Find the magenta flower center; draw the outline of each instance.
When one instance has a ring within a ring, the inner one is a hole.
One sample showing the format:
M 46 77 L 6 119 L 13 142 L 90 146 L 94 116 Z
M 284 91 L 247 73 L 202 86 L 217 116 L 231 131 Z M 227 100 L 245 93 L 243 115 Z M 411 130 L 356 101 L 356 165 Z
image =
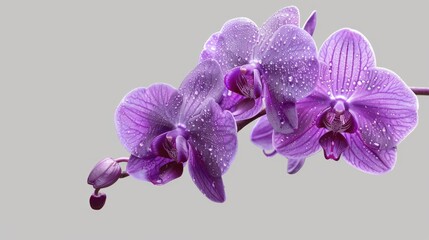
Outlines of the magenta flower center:
M 262 94 L 262 87 L 261 76 L 262 68 L 259 63 L 252 63 L 244 65 L 232 69 L 226 74 L 224 79 L 226 87 L 231 91 L 239 94 L 248 98 L 254 99 L 259 98 Z
M 189 133 L 184 128 L 179 126 L 174 130 L 164 133 L 153 139 L 151 146 L 151 149 L 154 154 L 158 156 L 171 159 L 176 162 L 181 163 L 186 162 L 188 158 L 189 151 L 187 141 L 189 137 Z
M 348 103 L 342 99 L 336 99 L 331 102 L 331 106 L 321 113 L 318 119 L 317 126 L 320 128 L 325 128 L 329 131 L 340 133 L 344 132 L 353 133 L 357 130 L 356 122 L 353 116 L 349 111 Z
M 319 140 L 320 144 L 324 150 L 325 158 L 328 159 L 339 160 L 342 153 L 348 147 L 348 143 L 343 134 L 344 133 L 352 133 L 356 132 L 357 128 L 357 124 L 355 119 L 353 115 L 349 112 L 349 107 L 347 102 L 343 99 L 336 99 L 331 102 L 330 106 L 321 113 L 317 119 L 316 126 L 320 128 L 324 128 L 328 130 Z

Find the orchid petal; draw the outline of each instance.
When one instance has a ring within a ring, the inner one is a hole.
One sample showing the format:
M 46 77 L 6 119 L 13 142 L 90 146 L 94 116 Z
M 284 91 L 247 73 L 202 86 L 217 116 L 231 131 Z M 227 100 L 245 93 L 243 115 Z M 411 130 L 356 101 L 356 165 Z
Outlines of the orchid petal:
M 204 160 L 204 156 L 202 155 L 196 150 L 191 147 L 190 152 L 189 168 L 189 172 L 194 182 L 199 189 L 206 197 L 215 202 L 219 202 L 220 203 L 225 201 L 225 194 L 223 182 L 221 176 L 214 176 L 210 174 L 206 164 Z
M 317 51 L 315 43 L 313 39 L 307 32 L 300 28 L 292 25 L 288 25 L 280 28 L 275 33 L 266 43 L 263 43 L 258 54 L 262 60 L 262 66 L 264 70 L 265 77 L 263 79 L 268 89 L 275 98 L 280 99 L 286 97 L 298 100 L 306 96 L 315 88 L 319 75 L 319 63 L 317 59 Z
M 294 174 L 298 172 L 301 169 L 305 162 L 305 158 L 301 159 L 295 159 L 289 158 L 288 161 L 288 167 L 287 172 L 290 174 Z
M 153 138 L 150 145 L 151 153 L 157 156 L 163 157 L 166 158 L 170 158 L 169 154 L 165 148 L 166 140 L 166 136 L 168 132 L 165 132 Z
M 387 172 L 393 169 L 396 162 L 396 153 L 397 155 L 396 146 L 389 149 L 377 149 L 366 145 L 359 134 L 344 134 L 350 146 L 354 146 L 347 148 L 344 152 L 344 156 L 347 162 L 359 170 L 368 173 L 375 174 L 379 174 Z
M 206 59 L 209 57 L 217 61 L 220 65 L 223 72 L 224 73 L 233 68 L 239 66 L 249 63 L 254 46 L 258 40 L 259 32 L 257 25 L 251 20 L 247 18 L 236 18 L 231 20 L 230 20 L 224 24 L 220 32 L 211 36 L 207 42 L 201 54 L 200 59 Z
M 320 50 L 320 61 L 323 62 L 329 66 L 329 76 L 324 83 L 335 97 L 341 95 L 347 98 L 352 94 L 360 78 L 361 71 L 374 67 L 375 67 L 375 57 L 371 46 L 367 39 L 360 33 L 354 30 L 348 29 L 342 29 L 332 34 L 323 44 Z
M 269 122 L 267 118 L 267 116 L 262 116 L 253 128 L 251 135 L 251 141 L 256 145 L 264 150 L 269 151 L 273 149 L 272 138 L 273 140 L 273 128 Z
M 224 90 L 223 77 L 221 73 L 220 68 L 217 62 L 213 60 L 206 60 L 206 61 L 199 63 L 185 78 L 178 90 L 179 94 L 177 97 L 183 97 L 183 102 L 181 105 L 179 121 L 181 123 L 186 122 L 199 108 L 201 103 L 205 101 L 205 99 L 212 98 L 216 101 L 220 101 Z M 174 99 L 172 105 L 181 101 L 178 99 Z
M 219 65 L 216 61 L 209 59 L 198 64 L 185 78 L 177 91 L 182 94 L 185 104 L 190 101 L 193 102 L 203 102 L 207 98 L 213 98 L 215 101 L 219 101 L 221 97 L 224 90 L 223 77 Z
M 274 130 L 274 131 L 285 134 L 292 133 L 298 126 L 298 120 L 296 108 L 294 99 L 290 99 L 280 96 L 271 96 L 271 95 L 267 87 L 265 91 L 266 112 L 267 118 Z M 280 99 L 275 98 L 280 97 Z
M 321 148 L 318 140 L 323 134 L 327 130 L 315 127 L 315 122 L 318 115 L 327 106 L 329 106 L 329 98 L 325 95 L 321 94 L 317 92 L 313 92 L 311 95 L 297 102 L 298 119 L 299 125 L 298 129 L 292 133 L 288 134 L 274 133 L 273 140 L 273 144 L 276 150 L 282 155 L 288 158 L 295 159 L 303 159 L 316 152 Z
M 344 136 L 340 133 L 330 131 L 326 133 L 319 139 L 319 142 L 324 151 L 324 155 L 326 159 L 332 159 L 338 161 L 341 155 L 349 146 Z
M 153 138 L 161 134 L 174 128 L 174 111 L 168 108 L 168 104 L 172 96 L 178 92 L 175 89 L 168 85 L 164 84 L 156 84 L 146 88 L 138 88 L 132 91 L 125 96 L 117 108 L 115 116 L 116 129 L 121 142 L 129 152 L 137 156 L 141 156 L 145 154 L 150 146 Z
M 261 36 L 260 42 L 264 42 L 271 38 L 272 35 L 281 27 L 285 25 L 293 25 L 299 27 L 300 17 L 299 10 L 297 7 L 293 6 L 289 6 L 279 10 L 266 20 L 266 22 L 262 25 L 260 30 Z
M 316 27 L 317 21 L 317 16 L 316 11 L 313 11 L 312 13 L 305 23 L 303 29 L 308 32 L 311 36 L 313 35 Z
M 416 96 L 396 74 L 386 69 L 376 68 L 362 72 L 354 93 L 350 98 L 350 109 L 356 117 L 359 125 L 359 130 L 366 145 L 382 149 L 389 149 L 399 144 L 417 125 L 417 114 L 418 104 Z
M 189 158 L 189 148 L 188 144 L 186 140 L 183 136 L 178 136 L 176 139 L 176 143 L 175 141 L 177 152 L 177 161 L 180 162 L 186 162 Z
M 216 59 L 217 43 L 219 38 L 220 32 L 215 32 L 217 33 L 212 34 L 209 38 L 204 45 L 203 50 L 200 55 L 200 62 L 210 59 Z
M 236 123 L 233 116 L 230 112 L 222 110 L 217 103 L 210 99 L 207 103 L 202 103 L 205 107 L 201 109 L 200 114 L 193 117 L 187 124 L 190 134 L 189 143 L 201 157 L 201 161 L 203 161 L 207 167 L 208 173 L 216 177 L 220 176 L 226 172 L 234 158 L 237 148 L 237 132 Z
M 136 178 L 145 181 L 149 181 L 156 185 L 162 185 L 171 181 L 181 176 L 183 172 L 183 164 L 168 158 L 148 156 L 141 158 L 131 155 L 127 165 L 127 173 Z
M 247 98 L 239 94 L 229 91 L 225 91 L 223 98 L 219 104 L 223 110 L 227 110 L 231 112 L 236 120 L 237 121 L 248 119 L 254 116 L 260 112 L 263 106 L 263 102 L 261 97 L 256 99 Z

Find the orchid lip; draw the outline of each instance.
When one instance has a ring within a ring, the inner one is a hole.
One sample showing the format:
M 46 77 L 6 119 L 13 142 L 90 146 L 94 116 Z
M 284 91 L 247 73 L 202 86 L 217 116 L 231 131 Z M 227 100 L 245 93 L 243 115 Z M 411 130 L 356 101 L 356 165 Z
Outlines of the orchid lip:
M 162 134 L 153 139 L 151 146 L 152 153 L 158 156 L 175 160 L 177 162 L 186 162 L 188 158 L 189 152 L 187 142 L 189 138 L 189 132 L 181 126 L 173 130 Z
M 332 100 L 329 107 L 328 107 L 323 111 L 319 114 L 316 120 L 316 126 L 320 128 L 326 128 L 327 130 L 339 133 L 345 132 L 350 133 L 355 133 L 357 130 L 357 123 L 355 118 L 351 112 L 350 114 L 348 102 L 341 98 L 340 99 Z
M 248 64 L 236 67 L 230 70 L 225 76 L 224 80 L 226 88 L 231 91 L 246 97 L 249 98 L 255 99 L 259 98 L 262 94 L 262 82 L 261 77 L 263 72 L 260 64 L 256 62 L 253 62 Z

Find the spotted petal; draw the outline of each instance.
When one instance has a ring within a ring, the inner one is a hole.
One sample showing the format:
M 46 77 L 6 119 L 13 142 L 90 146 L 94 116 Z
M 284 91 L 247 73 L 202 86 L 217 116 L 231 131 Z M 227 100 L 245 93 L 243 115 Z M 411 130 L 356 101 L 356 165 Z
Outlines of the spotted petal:
M 141 158 L 131 155 L 127 165 L 127 173 L 136 178 L 145 181 L 149 181 L 156 185 L 162 185 L 171 181 L 181 176 L 183 172 L 183 164 L 175 161 L 171 159 L 162 157 L 148 156 Z
M 417 125 L 417 113 L 418 105 L 416 96 L 395 73 L 385 69 L 376 68 L 362 72 L 361 77 L 354 93 L 350 98 L 350 108 L 357 117 L 360 132 L 363 140 L 367 145 L 382 149 L 389 149 L 399 144 Z
M 379 174 L 387 172 L 393 169 L 396 162 L 396 146 L 388 149 L 377 149 L 366 145 L 359 134 L 345 134 L 347 141 L 351 147 L 347 148 L 344 152 L 344 156 L 347 162 L 356 168 L 364 172 L 374 174 Z
M 210 58 L 216 60 L 220 65 L 223 72 L 224 73 L 233 68 L 239 66 L 249 63 L 254 46 L 258 40 L 259 32 L 257 25 L 251 20 L 247 18 L 237 18 L 230 20 L 224 24 L 220 32 L 212 35 L 206 43 L 199 59 L 205 59 Z
M 138 88 L 132 91 L 125 96 L 117 108 L 115 116 L 116 129 L 121 142 L 129 152 L 137 156 L 141 156 L 145 154 L 150 146 L 152 139 L 162 133 L 173 129 L 175 120 L 174 115 L 175 114 L 174 109 L 169 109 L 168 104 L 171 97 L 178 93 L 175 89 L 168 85 L 164 84 L 156 84 L 146 88 Z
M 375 67 L 375 57 L 371 46 L 367 39 L 360 33 L 354 30 L 348 29 L 341 29 L 330 36 L 323 44 L 320 50 L 320 61 L 323 62 L 329 66 L 329 74 L 328 79 L 324 79 L 327 86 L 335 97 L 341 95 L 347 98 L 352 94 L 356 87 L 362 70 L 364 70 Z
M 314 88 L 319 75 L 319 64 L 317 60 L 317 53 L 315 43 L 309 34 L 305 31 L 297 27 L 291 25 L 287 25 L 280 28 L 265 45 L 258 54 L 262 59 L 262 63 L 265 74 L 264 82 L 266 91 L 267 109 L 268 118 L 276 131 L 280 132 L 287 133 L 288 129 L 282 126 L 290 125 L 294 130 L 296 120 L 289 113 L 293 112 L 293 103 L 309 94 Z M 286 121 L 286 124 L 279 125 L 281 121 Z M 286 118 L 288 114 L 291 118 Z
M 209 38 L 204 45 L 203 50 L 200 55 L 200 62 L 210 59 L 216 59 L 217 44 L 219 37 L 220 32 L 215 32 L 217 33 L 212 34 Z
M 299 27 L 300 17 L 299 10 L 297 7 L 293 6 L 289 6 L 283 8 L 279 10 L 266 20 L 266 22 L 262 25 L 260 30 L 261 36 L 260 42 L 264 42 L 271 38 L 272 35 L 281 27 L 285 25 L 293 25 Z
M 199 108 L 204 100 L 211 98 L 216 101 L 220 101 L 224 90 L 223 79 L 219 65 L 215 60 L 207 60 L 198 64 L 185 78 L 178 90 L 179 94 L 177 98 L 173 99 L 171 105 L 177 105 L 181 101 L 179 121 L 181 123 L 186 122 Z M 184 99 L 182 102 L 180 98 Z
M 225 201 L 225 194 L 223 182 L 221 176 L 214 176 L 210 174 L 206 164 L 204 160 L 204 156 L 199 152 L 191 147 L 190 151 L 189 170 L 191 176 L 194 182 L 199 189 L 206 197 L 215 202 L 220 202 L 220 203 Z
M 201 159 L 207 167 L 208 173 L 215 177 L 219 177 L 226 172 L 234 158 L 237 148 L 237 132 L 235 120 L 230 112 L 222 110 L 214 100 L 208 100 L 208 102 L 201 104 L 204 105 L 199 114 L 194 116 L 186 125 L 190 132 L 189 143 L 201 157 Z
M 275 33 L 267 42 L 263 43 L 256 55 L 261 59 L 265 76 L 263 80 L 273 94 L 282 95 L 296 99 L 300 99 L 308 95 L 314 88 L 319 76 L 319 63 L 317 59 L 317 51 L 315 43 L 313 39 L 307 32 L 300 28 L 290 25 L 279 28 Z

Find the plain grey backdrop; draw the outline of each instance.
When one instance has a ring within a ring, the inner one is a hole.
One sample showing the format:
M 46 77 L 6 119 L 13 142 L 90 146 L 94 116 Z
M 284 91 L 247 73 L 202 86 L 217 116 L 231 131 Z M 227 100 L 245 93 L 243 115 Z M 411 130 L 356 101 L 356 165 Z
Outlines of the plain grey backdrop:
M 185 76 L 196 64 L 203 45 L 210 34 L 219 30 L 226 20 L 246 15 L 260 25 L 273 13 L 284 6 L 295 5 L 300 8 L 302 24 L 313 10 L 318 11 L 318 23 L 314 37 L 318 46 L 333 32 L 344 27 L 354 28 L 365 34 L 374 48 L 378 65 L 395 71 L 410 86 L 429 86 L 429 37 L 427 29 L 427 1 L 253 1 L 103 1 L 1 1 L 0 6 L 0 48 L 1 158 L 0 239 L 143 239 L 397 239 L 423 239 L 429 237 L 429 139 L 429 97 L 420 97 L 419 126 L 399 146 L 397 165 L 392 172 L 377 177 L 356 171 L 344 161 L 326 161 L 320 152 L 308 160 L 302 170 L 296 175 L 286 175 L 286 161 L 282 157 L 266 158 L 249 140 L 251 125 L 239 133 L 239 147 L 235 162 L 224 177 L 228 200 L 223 204 L 216 204 L 206 199 L 193 184 L 186 169 L 181 178 L 161 187 L 128 178 L 105 190 L 109 198 L 103 211 L 92 211 L 87 202 L 92 190 L 86 183 L 87 175 L 96 162 L 105 157 L 127 156 L 116 135 L 113 119 L 114 110 L 123 96 L 134 88 L 158 82 L 165 82 L 177 87 Z

